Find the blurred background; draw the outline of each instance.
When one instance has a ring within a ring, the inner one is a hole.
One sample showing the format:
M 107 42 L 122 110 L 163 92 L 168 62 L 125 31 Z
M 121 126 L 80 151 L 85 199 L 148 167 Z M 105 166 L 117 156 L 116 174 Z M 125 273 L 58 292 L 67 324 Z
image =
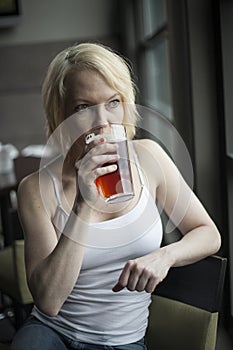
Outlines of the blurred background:
M 41 84 L 51 59 L 62 49 L 76 42 L 89 41 L 96 41 L 110 46 L 128 59 L 135 74 L 134 78 L 138 88 L 137 103 L 160 111 L 178 131 L 185 143 L 191 157 L 194 170 L 194 189 L 221 231 L 223 242 L 219 255 L 229 258 L 221 319 L 227 334 L 233 334 L 233 119 L 232 115 L 233 99 L 233 40 L 233 1 L 228 0 L 47 0 L 0 0 L 0 142 L 13 144 L 19 151 L 29 145 L 42 144 L 46 142 L 43 110 L 41 100 Z

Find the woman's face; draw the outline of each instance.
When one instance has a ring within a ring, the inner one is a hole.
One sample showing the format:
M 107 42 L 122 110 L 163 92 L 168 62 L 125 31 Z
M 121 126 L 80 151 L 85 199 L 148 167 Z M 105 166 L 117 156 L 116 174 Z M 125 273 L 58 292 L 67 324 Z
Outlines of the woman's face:
M 106 127 L 112 123 L 117 123 L 121 124 L 123 122 L 124 114 L 124 110 L 122 100 L 122 98 L 119 93 L 108 85 L 106 81 L 97 71 L 89 69 L 71 71 L 68 75 L 65 82 L 66 93 L 65 110 L 65 122 L 68 126 L 72 141 L 76 141 L 80 136 L 84 136 L 92 130 Z

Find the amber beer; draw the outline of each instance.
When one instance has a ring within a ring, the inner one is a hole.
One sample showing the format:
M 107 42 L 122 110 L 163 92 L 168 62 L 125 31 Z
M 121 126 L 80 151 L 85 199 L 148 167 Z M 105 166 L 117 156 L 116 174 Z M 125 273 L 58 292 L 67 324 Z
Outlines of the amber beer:
M 128 147 L 128 143 L 124 126 L 119 124 L 112 124 L 106 129 L 104 134 L 99 134 L 95 135 L 95 133 L 88 134 L 86 137 L 86 144 L 90 144 L 95 138 L 105 137 L 108 142 L 116 144 L 117 142 L 118 146 L 117 153 L 119 154 L 120 158 L 118 162 L 116 162 L 117 170 L 111 173 L 106 174 L 97 178 L 95 181 L 99 194 L 102 195 L 106 202 L 111 203 L 126 201 L 133 198 L 134 194 L 129 156 Z M 105 166 L 109 164 L 104 164 Z
M 99 193 L 105 198 L 106 202 L 113 203 L 130 200 L 134 195 L 132 181 L 131 169 L 129 159 L 127 139 L 122 141 L 113 142 L 118 144 L 118 150 L 117 152 L 120 156 L 120 160 L 116 163 L 117 167 L 117 170 L 111 173 L 106 174 L 97 178 L 95 181 Z M 106 166 L 107 164 L 103 165 Z

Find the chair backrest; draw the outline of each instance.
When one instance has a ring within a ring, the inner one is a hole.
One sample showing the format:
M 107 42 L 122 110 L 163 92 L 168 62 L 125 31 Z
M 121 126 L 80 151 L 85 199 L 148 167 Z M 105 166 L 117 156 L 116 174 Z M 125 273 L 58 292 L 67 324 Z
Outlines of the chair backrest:
M 1 277 L 6 276 L 5 285 L 0 284 L 3 291 L 19 303 L 22 304 L 27 304 L 32 303 L 32 297 L 28 288 L 26 279 L 26 275 L 24 257 L 24 239 L 22 227 L 20 223 L 17 210 L 11 207 L 8 212 L 8 218 L 9 222 L 8 224 L 9 232 L 5 233 L 9 235 L 8 240 L 12 244 L 5 248 L 1 251 L 1 255 L 2 263 L 8 267 L 9 271 L 1 271 Z
M 17 284 L 18 294 L 18 296 L 17 301 L 22 304 L 29 304 L 33 303 L 33 299 L 28 287 L 26 278 L 26 274 L 24 256 L 24 240 L 16 240 L 14 243 L 13 249 L 14 265 L 15 276 Z
M 218 314 L 221 304 L 225 275 L 227 259 L 216 256 L 211 256 L 196 263 L 182 267 L 172 268 L 167 277 L 155 290 L 152 297 L 153 300 L 150 309 L 150 313 L 148 329 L 146 336 L 149 350 L 157 349 L 162 350 L 171 350 L 175 349 L 184 350 L 215 350 L 218 319 Z
M 20 156 L 14 159 L 14 168 L 16 180 L 19 183 L 23 178 L 32 173 L 38 170 L 40 166 L 41 158 L 33 156 L 26 156 L 28 157 L 22 156 Z
M 24 240 L 16 240 L 11 247 L 9 246 L 0 250 L 0 291 L 5 294 L 12 298 L 15 302 L 22 305 L 34 303 L 32 297 L 27 285 L 24 258 Z

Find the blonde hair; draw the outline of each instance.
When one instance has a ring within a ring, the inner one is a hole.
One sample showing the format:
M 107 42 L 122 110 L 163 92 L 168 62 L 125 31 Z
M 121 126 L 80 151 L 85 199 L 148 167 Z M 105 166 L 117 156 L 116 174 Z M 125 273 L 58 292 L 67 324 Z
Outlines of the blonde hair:
M 131 70 L 127 62 L 119 55 L 115 53 L 112 49 L 101 44 L 91 43 L 81 43 L 70 47 L 59 53 L 53 60 L 50 65 L 42 87 L 42 94 L 44 107 L 46 115 L 47 131 L 49 137 L 53 132 L 64 119 L 65 89 L 64 83 L 68 73 L 72 70 L 76 68 L 80 70 L 89 68 L 98 71 L 105 79 L 109 85 L 121 95 L 124 105 L 124 118 L 123 123 L 125 124 L 129 138 L 133 138 L 135 134 L 135 127 L 140 117 L 136 109 L 135 101 L 136 87 L 131 77 Z

